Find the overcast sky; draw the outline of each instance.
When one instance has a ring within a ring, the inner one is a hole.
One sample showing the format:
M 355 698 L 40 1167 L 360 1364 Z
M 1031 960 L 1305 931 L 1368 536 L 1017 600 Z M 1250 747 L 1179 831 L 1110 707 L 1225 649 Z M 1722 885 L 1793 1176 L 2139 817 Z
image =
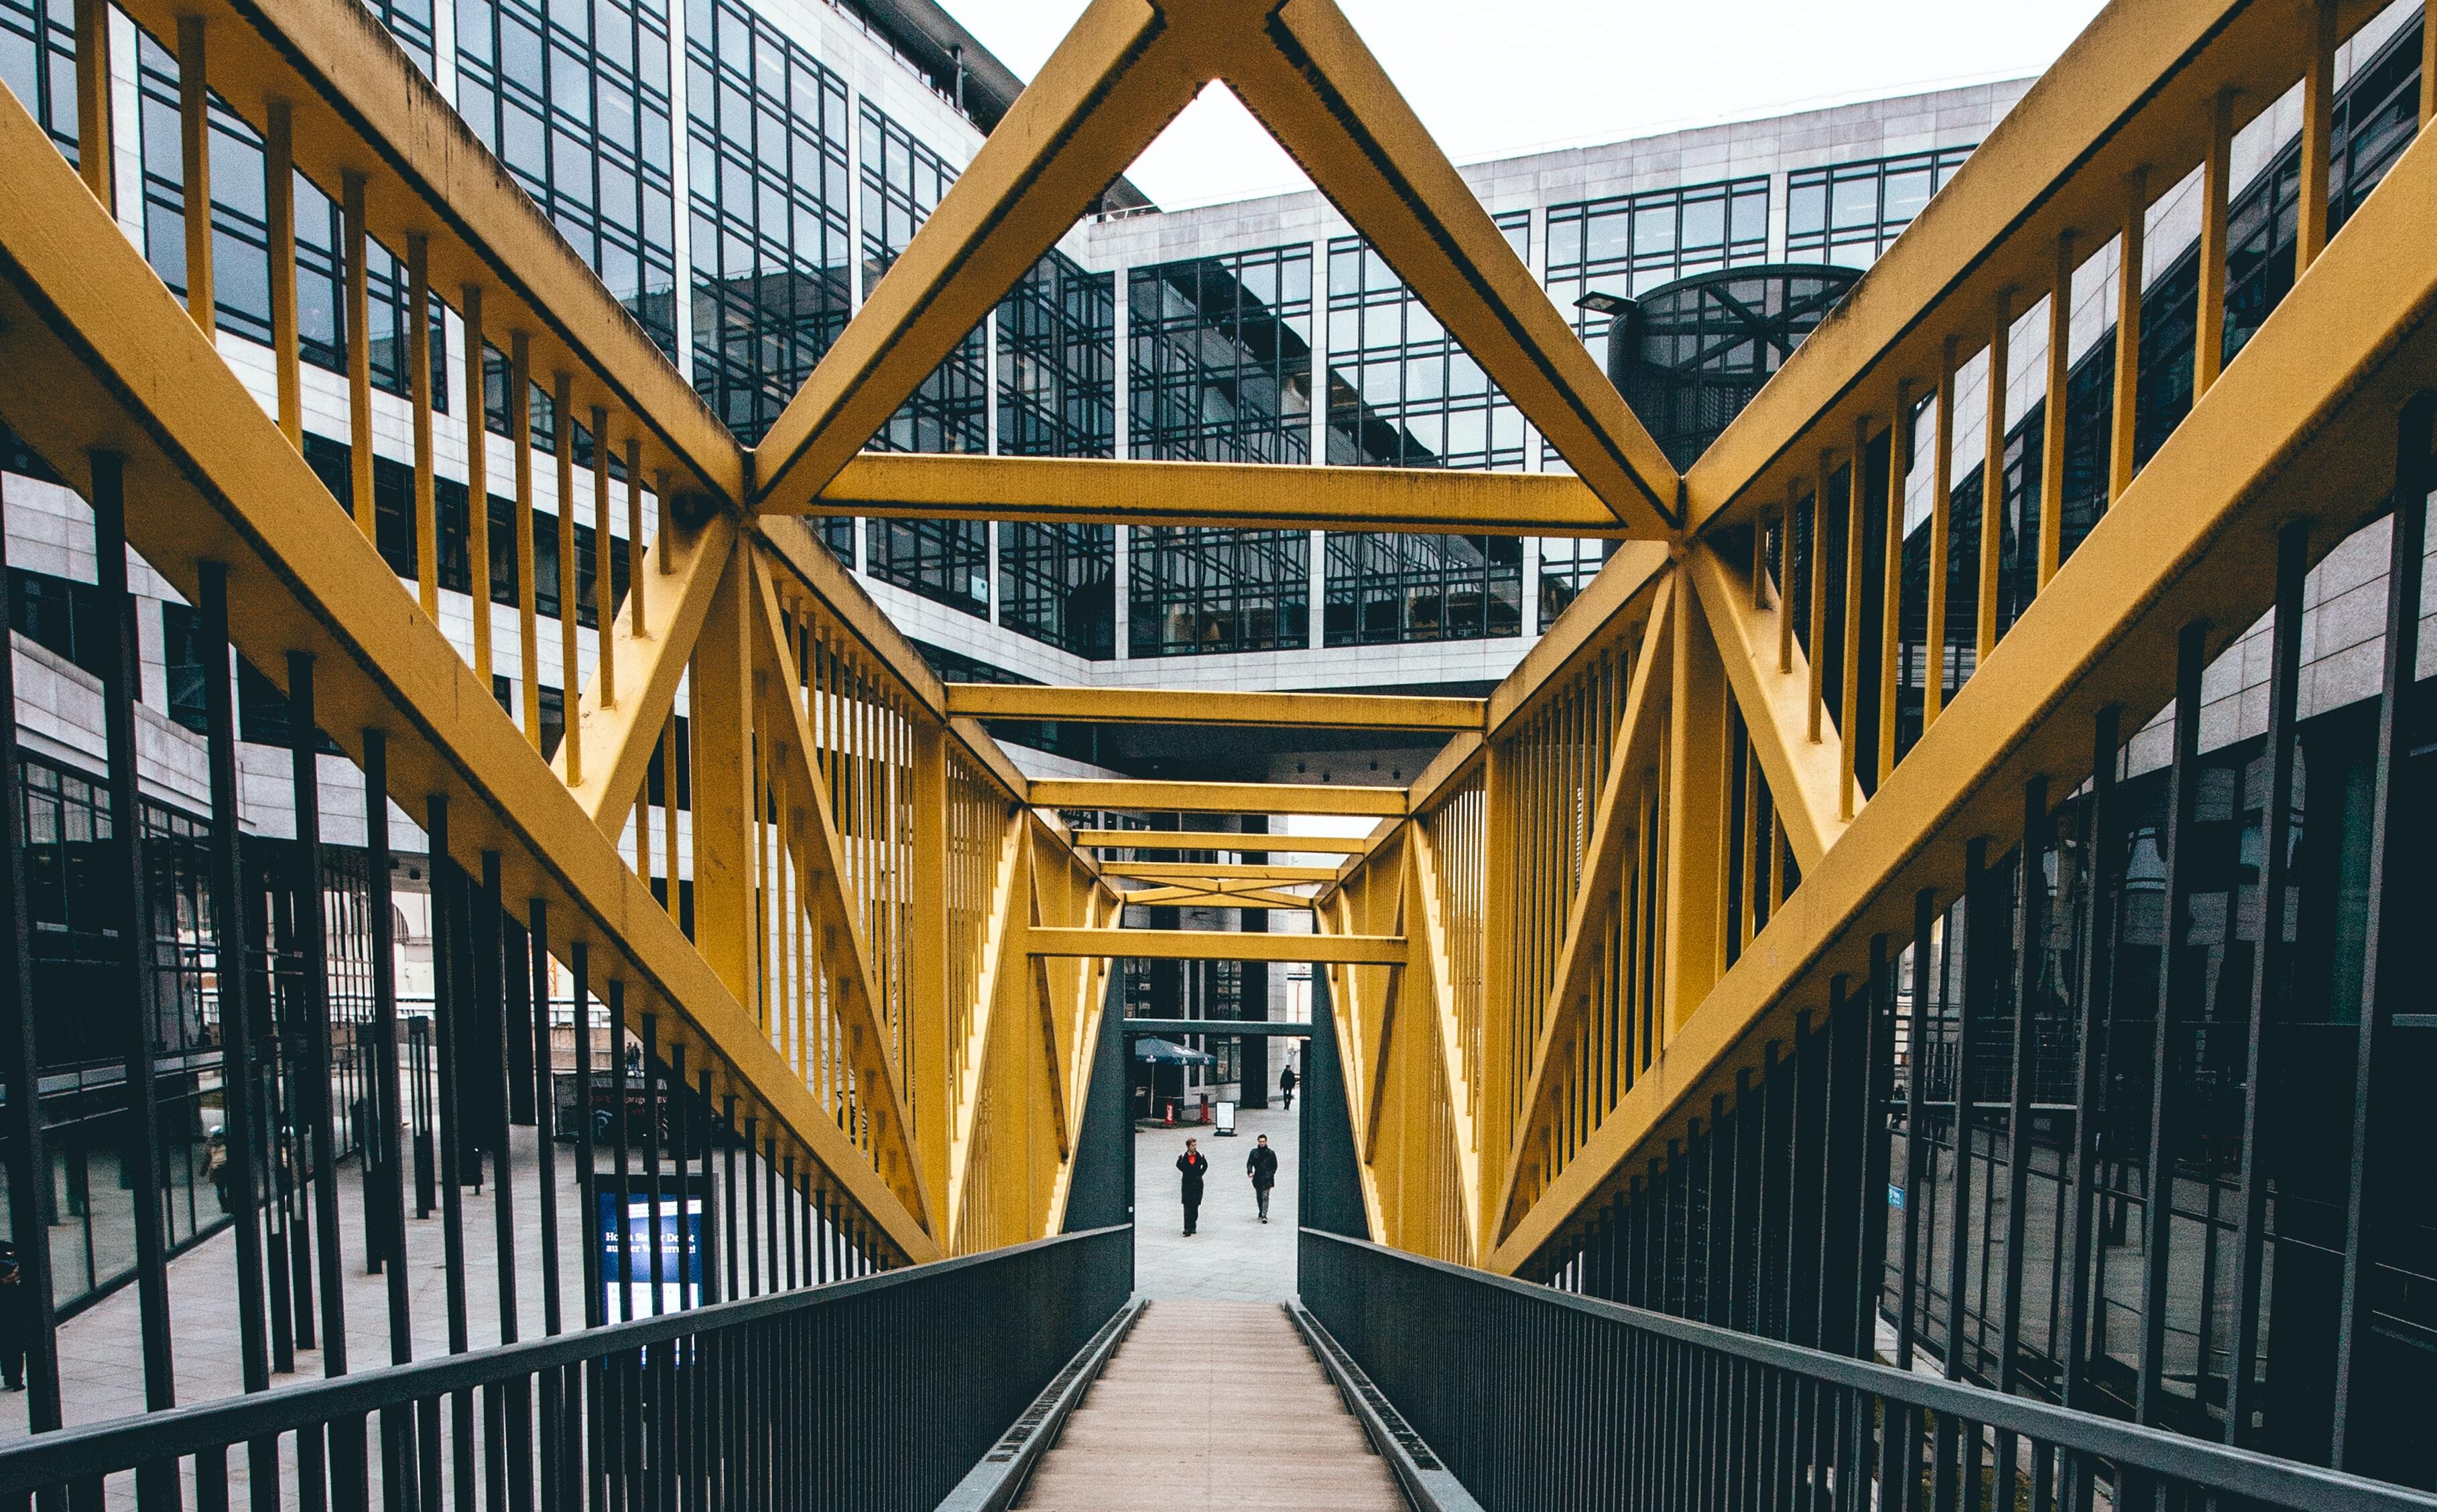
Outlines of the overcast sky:
M 1867 97 L 2029 75 L 2044 69 L 2100 8 L 2098 0 L 1340 0 L 1407 98 L 1458 164 L 1548 148 L 1583 145 Z M 1212 87 L 1170 127 L 1131 171 L 1133 182 L 1165 207 L 1210 203 L 1306 185 L 1296 168 L 1224 89 Z M 1084 7 L 1080 0 L 945 0 L 948 9 L 1018 74 L 1031 78 Z

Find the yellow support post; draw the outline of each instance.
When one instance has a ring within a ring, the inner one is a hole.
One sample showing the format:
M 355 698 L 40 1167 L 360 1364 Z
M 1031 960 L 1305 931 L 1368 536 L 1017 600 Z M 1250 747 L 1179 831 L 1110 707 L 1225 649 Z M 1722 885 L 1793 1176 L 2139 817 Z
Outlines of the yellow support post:
M 352 507 L 356 522 L 368 540 L 377 538 L 373 493 L 373 440 L 371 389 L 368 261 L 369 241 L 366 221 L 366 179 L 361 173 L 349 172 L 342 177 L 342 200 L 349 407 Z
M 113 79 L 109 26 L 112 8 L 108 0 L 74 0 L 78 119 L 78 168 L 86 187 L 115 220 Z
M 649 633 L 646 610 L 646 574 L 640 571 L 644 550 L 641 500 L 642 493 L 640 439 L 629 437 L 626 449 L 628 542 L 625 549 L 628 567 L 631 634 L 638 641 L 646 639 Z
M 1927 555 L 1927 607 L 1924 631 L 1923 734 L 1935 723 L 1943 707 L 1946 655 L 1954 430 L 1953 414 L 1955 398 L 1957 339 L 1950 335 L 1944 343 L 1938 372 L 1929 546 Z
M 1788 498 L 1779 517 L 1779 539 L 1776 605 L 1779 620 L 1779 672 L 1789 675 L 1793 671 L 1795 641 L 1793 626 L 1793 588 L 1792 577 L 1796 523 L 1799 500 L 1789 484 Z
M 2125 207 L 2119 241 L 2116 343 L 2111 425 L 2109 505 L 2120 498 L 2134 477 L 2139 391 L 2139 364 L 2146 250 L 2146 220 L 2148 202 L 2147 168 L 2135 168 L 2125 180 Z
M 1839 762 L 1840 818 L 1850 820 L 1857 807 L 1857 726 L 1860 699 L 1862 640 L 1861 634 L 1867 506 L 1867 461 L 1871 418 L 1866 413 L 1855 419 L 1853 461 L 1850 470 L 1838 735 Z
M 1694 605 L 1695 594 L 1686 584 L 1670 603 L 1671 706 L 1666 761 L 1666 938 L 1664 1033 L 1669 1037 L 1692 1014 L 1716 978 L 1715 900 L 1705 893 L 1716 883 L 1715 853 L 1724 842 L 1723 796 L 1712 777 L 1720 770 L 1727 690 L 1715 642 Z
M 570 374 L 561 369 L 555 376 L 552 409 L 555 477 L 557 581 L 556 591 L 560 635 L 564 774 L 570 788 L 583 782 L 582 721 L 576 716 L 582 682 L 579 634 L 579 580 L 576 556 L 574 477 L 574 425 Z
M 519 663 L 524 730 L 529 742 L 537 751 L 541 745 L 535 514 L 534 437 L 529 335 L 520 329 L 512 332 L 507 382 L 515 494 L 511 521 L 511 547 L 517 566 Z
M 1976 582 L 1975 667 L 1984 662 L 1997 642 L 1997 600 L 2005 508 L 2005 458 L 2007 422 L 2007 391 L 2013 291 L 2009 289 L 1998 293 L 1988 353 L 1987 410 Z
M 421 233 L 412 233 L 407 240 L 409 326 L 407 351 L 412 426 L 413 462 L 413 502 L 416 541 L 416 573 L 419 602 L 427 617 L 438 619 L 436 487 L 430 319 L 429 237 Z
M 204 17 L 199 14 L 180 15 L 177 27 L 183 216 L 184 236 L 186 303 L 189 314 L 207 337 L 216 331 L 212 235 L 209 114 Z
M 907 988 L 910 1052 L 903 1079 L 916 1150 L 929 1192 L 948 1191 L 949 1118 L 953 1101 L 948 1075 L 950 1027 L 958 1006 L 949 1002 L 950 793 L 947 735 L 943 726 L 920 716 L 912 723 L 913 755 L 912 787 L 913 867 L 908 894 Z
M 2306 272 L 2324 249 L 2330 233 L 2330 190 L 2333 146 L 2334 62 L 2340 40 L 2338 0 L 2307 0 L 2311 16 L 2304 80 L 2295 256 L 2295 277 Z
M 2069 381 L 2074 275 L 2077 268 L 2074 233 L 2067 231 L 2057 238 L 2054 279 L 2051 287 L 2046 360 L 2046 396 L 2044 400 L 2040 531 L 2038 542 L 2037 587 L 2043 591 L 2060 565 L 2063 483 L 2067 440 L 2066 395 Z
M 690 684 L 691 787 L 693 844 L 693 896 L 696 945 L 740 1002 L 754 1002 L 751 810 L 749 746 L 755 702 L 752 684 L 754 608 L 750 567 L 744 548 L 730 554 L 696 643 Z M 671 906 L 675 907 L 675 887 L 672 881 Z
M 273 97 L 269 103 L 265 129 L 266 222 L 272 349 L 275 378 L 277 424 L 292 447 L 302 449 L 301 354 L 297 299 L 292 112 L 287 100 Z
M 465 349 L 462 412 L 465 417 L 467 438 L 468 543 L 474 666 L 478 681 L 487 690 L 491 683 L 494 669 L 489 496 L 487 486 L 487 371 L 483 327 L 483 290 L 480 284 L 465 284 L 461 294 Z
M 1896 763 L 1896 729 L 1901 683 L 1901 609 L 1902 579 L 1902 552 L 1905 530 L 1906 492 L 1912 444 L 1912 394 L 1909 380 L 1898 380 L 1890 430 L 1888 484 L 1885 503 L 1880 647 L 1879 714 L 1875 779 L 1883 784 Z
M 610 508 L 610 446 L 608 438 L 608 413 L 605 406 L 595 405 L 590 410 L 593 450 L 594 604 L 598 665 L 599 701 L 604 708 L 616 705 L 615 658 L 610 649 L 615 630 Z
M 1828 508 L 1832 472 L 1832 453 L 1823 450 L 1817 458 L 1812 506 L 1811 545 L 1807 566 L 1808 588 L 1807 666 L 1809 684 L 1805 713 L 1807 738 L 1815 744 L 1822 741 L 1826 621 L 1826 550 L 1829 519 Z

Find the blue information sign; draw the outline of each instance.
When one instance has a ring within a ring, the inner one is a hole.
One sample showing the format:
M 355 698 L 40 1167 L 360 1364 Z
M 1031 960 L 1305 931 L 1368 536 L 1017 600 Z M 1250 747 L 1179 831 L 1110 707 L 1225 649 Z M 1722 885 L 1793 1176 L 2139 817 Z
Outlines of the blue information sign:
M 630 1176 L 622 1192 L 615 1176 L 605 1172 L 596 1179 L 593 1204 L 605 1318 L 612 1322 L 653 1316 L 656 1310 L 665 1313 L 699 1304 L 703 1298 L 705 1220 L 710 1192 L 707 1180 L 661 1177 L 657 1196 L 657 1246 L 655 1239 L 653 1189 L 646 1178 Z

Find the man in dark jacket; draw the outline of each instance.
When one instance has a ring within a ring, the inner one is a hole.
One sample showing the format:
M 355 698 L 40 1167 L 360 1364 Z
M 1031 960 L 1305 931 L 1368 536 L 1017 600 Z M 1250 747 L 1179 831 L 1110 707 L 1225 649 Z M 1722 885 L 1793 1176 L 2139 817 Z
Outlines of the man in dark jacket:
M 1175 1162 L 1181 1175 L 1181 1193 L 1183 1214 L 1183 1234 L 1189 1238 L 1197 1232 L 1199 1207 L 1202 1200 L 1204 1180 L 1210 1163 L 1198 1151 L 1198 1140 L 1188 1137 L 1183 1153 Z
M 1268 1223 L 1271 1195 L 1275 1183 L 1278 1161 L 1276 1153 L 1269 1145 L 1266 1135 L 1260 1135 L 1249 1154 L 1246 1169 L 1255 1192 L 1259 1222 Z
M 1289 1064 L 1281 1073 L 1280 1083 L 1283 1097 L 1282 1111 L 1290 1111 L 1292 1106 L 1293 1094 L 1299 1080 L 1292 1066 Z

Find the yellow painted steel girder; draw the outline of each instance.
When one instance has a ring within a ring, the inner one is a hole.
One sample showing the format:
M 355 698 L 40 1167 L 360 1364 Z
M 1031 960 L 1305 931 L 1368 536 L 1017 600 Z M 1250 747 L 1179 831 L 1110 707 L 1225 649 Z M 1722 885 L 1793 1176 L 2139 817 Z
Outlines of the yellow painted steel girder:
M 1416 115 L 1333 0 L 1266 0 L 1254 25 L 1242 25 L 1212 5 L 1203 24 L 1239 26 L 1219 55 L 1219 75 L 1469 354 L 1634 536 L 1668 536 L 1680 519 L 1680 476 Z
M 1121 900 L 1126 905 L 1142 906 L 1233 908 L 1267 911 L 1311 911 L 1314 900 L 1250 886 L 1210 891 L 1190 886 L 1166 886 L 1121 893 Z
M 1403 938 L 1380 936 L 1105 928 L 1033 928 L 1025 940 L 1027 953 L 1033 956 L 1368 965 L 1403 965 L 1407 957 L 1407 942 Z
M 1700 1109 L 1789 1027 L 1796 1008 L 1823 1001 L 1835 973 L 1862 979 L 1870 935 L 1905 936 L 1917 889 L 1952 899 L 1961 888 L 1965 839 L 2004 833 L 2018 822 L 2024 782 L 2046 774 L 2055 792 L 2088 775 L 2096 712 L 2117 707 L 2125 732 L 2138 729 L 2169 700 L 2178 635 L 2186 624 L 2206 622 L 2212 657 L 2252 624 L 2271 598 L 2276 531 L 2290 519 L 2310 519 L 2313 560 L 2346 539 L 2379 510 L 2393 484 L 2394 414 L 2411 394 L 2437 379 L 2437 146 L 2425 134 L 2410 148 L 1930 728 L 1695 1011 L 1496 1253 L 1494 1267 L 1511 1273 L 1603 1196 L 1611 1180 Z
M 1270 884 L 1324 882 L 1338 878 L 1338 868 L 1285 865 L 1201 863 L 1103 862 L 1099 869 L 1103 876 L 1149 879 L 1183 879 L 1204 882 L 1239 881 Z
M 1703 532 L 1723 519 L 1742 519 L 1812 476 L 1820 437 L 1850 437 L 1859 415 L 1875 413 L 1884 421 L 1897 378 L 1935 378 L 1945 338 L 1962 332 L 1965 358 L 1982 347 L 2002 290 L 2040 290 L 2054 283 L 2058 234 L 2079 231 L 2081 256 L 2095 253 L 2122 220 L 2125 179 L 2145 168 L 2152 193 L 2164 194 L 2201 160 L 2218 91 L 2235 91 L 2238 126 L 2297 82 L 2307 61 L 2291 8 L 2243 0 L 2145 0 L 2107 6 L 2003 120 L 1845 298 L 1834 316 L 1808 339 L 1686 474 L 1691 531 Z M 2346 37 L 2383 8 L 2373 0 L 2340 0 L 2340 31 Z
M 1795 855 L 1805 871 L 1816 866 L 1846 830 L 1848 822 L 1839 817 L 1840 737 L 1832 718 L 1821 717 L 1819 741 L 1809 738 L 1807 722 L 1813 702 L 1808 661 L 1797 641 L 1790 672 L 1778 669 L 1779 615 L 1790 611 L 1784 603 L 1767 613 L 1752 608 L 1749 585 L 1737 581 L 1713 549 L 1698 544 L 1688 552 L 1685 575 L 1719 650 L 1727 679 Z
M 1315 854 L 1365 854 L 1375 842 L 1367 837 L 1239 834 L 1212 832 L 1082 830 L 1072 833 L 1071 841 L 1078 849 L 1159 851 L 1214 851 L 1231 853 Z
M 769 512 L 1147 525 L 1177 524 L 1437 533 L 1503 532 L 1565 536 L 1616 536 L 1624 529 L 1587 484 L 1567 473 L 1502 473 L 1447 469 L 1316 466 L 1130 459 L 1080 459 L 857 452 L 813 501 L 797 494 L 766 495 L 761 507 Z
M 1034 779 L 1029 784 L 1028 802 L 1043 808 L 1220 814 L 1339 816 L 1400 818 L 1406 813 L 1407 792 L 1403 788 L 1303 783 L 1239 783 L 1117 779 Z
M 227 566 L 233 639 L 248 659 L 284 685 L 287 652 L 315 657 L 318 721 L 350 755 L 361 756 L 367 729 L 384 732 L 392 796 L 421 817 L 429 794 L 449 800 L 451 853 L 461 866 L 479 871 L 486 853 L 499 855 L 506 897 L 546 904 L 558 942 L 589 941 L 596 982 L 624 979 L 639 1004 L 666 1003 L 661 1031 L 750 1107 L 760 1107 L 899 1251 L 918 1261 L 938 1254 L 933 1239 L 768 1044 L 742 1006 L 531 746 L 155 274 L 13 97 L 0 101 L 0 410 L 71 486 L 91 497 L 90 449 L 106 448 L 123 457 L 130 541 L 182 596 L 198 598 L 202 562 Z
M 1349 694 L 1247 692 L 1205 689 L 1114 688 L 1010 684 L 951 683 L 946 686 L 947 709 L 954 715 L 999 719 L 1177 725 L 1448 731 L 1481 729 L 1484 713 L 1484 701 L 1471 698 Z
M 430 288 L 453 303 L 469 281 L 484 285 L 484 325 L 504 351 L 511 329 L 529 334 L 532 369 L 547 388 L 550 373 L 569 371 L 577 412 L 596 403 L 636 418 L 646 476 L 665 465 L 723 501 L 739 499 L 745 488 L 744 450 L 669 358 L 660 351 L 367 8 L 346 0 L 137 0 L 123 8 L 152 35 L 174 43 L 180 15 L 203 16 L 212 89 L 238 115 L 261 131 L 272 97 L 289 102 L 296 167 L 335 201 L 346 173 L 364 174 L 366 224 L 371 235 L 402 257 L 409 232 L 428 233 Z
M 756 451 L 758 503 L 809 500 L 822 490 L 949 352 L 994 310 L 997 301 L 1041 258 L 1190 100 L 1210 73 L 1178 19 L 1147 0 L 1095 0 L 1025 90 L 771 428 Z M 1208 9 L 1247 14 L 1248 7 L 1238 1 Z

